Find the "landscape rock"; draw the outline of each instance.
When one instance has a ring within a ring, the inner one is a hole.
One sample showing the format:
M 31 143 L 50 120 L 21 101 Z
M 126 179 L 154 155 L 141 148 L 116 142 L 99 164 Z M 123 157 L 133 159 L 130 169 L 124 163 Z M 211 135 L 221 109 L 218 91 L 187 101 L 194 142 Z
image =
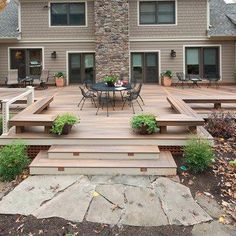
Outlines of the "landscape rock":
M 111 224 L 113 225 L 118 223 L 121 217 L 123 208 L 124 208 L 124 186 L 120 185 L 116 184 L 118 185 L 101 185 L 97 186 L 95 192 L 94 191 L 94 196 L 90 205 L 86 219 L 88 221 L 100 223 Z
M 3 198 L 0 202 L 0 214 L 15 214 L 30 215 L 39 208 L 42 204 L 51 199 L 59 192 L 64 190 L 75 183 L 81 177 L 75 176 L 30 176 L 16 187 L 16 188 Z
M 64 219 L 76 222 L 82 222 L 86 213 L 90 203 L 93 196 L 93 193 L 95 189 L 95 185 L 91 184 L 87 177 L 84 178 L 56 196 L 51 200 L 46 203 L 32 214 L 38 218 L 43 218 L 60 217 Z
M 192 236 L 201 236 L 205 235 L 210 236 L 236 236 L 236 229 L 235 229 L 232 227 L 223 225 L 216 221 L 214 221 L 210 223 L 205 223 L 196 225 L 194 226 L 192 232 Z
M 209 221 L 213 219 L 196 203 L 192 197 L 190 190 L 185 186 L 181 184 L 175 182 L 167 178 L 158 178 L 153 184 L 155 190 L 161 201 L 162 207 L 169 220 L 170 224 L 181 225 L 185 225 L 185 226 L 197 224 Z
M 165 214 L 162 209 L 161 204 L 159 199 L 153 190 L 151 189 L 135 187 L 126 187 L 125 193 L 126 201 L 125 213 L 122 217 L 121 224 L 123 224 L 135 226 L 154 226 L 169 225 L 168 220 Z
M 197 194 L 195 198 L 195 199 L 200 206 L 212 217 L 217 219 L 221 217 L 224 213 L 224 212 L 220 206 L 216 201 L 216 200 L 203 194 Z

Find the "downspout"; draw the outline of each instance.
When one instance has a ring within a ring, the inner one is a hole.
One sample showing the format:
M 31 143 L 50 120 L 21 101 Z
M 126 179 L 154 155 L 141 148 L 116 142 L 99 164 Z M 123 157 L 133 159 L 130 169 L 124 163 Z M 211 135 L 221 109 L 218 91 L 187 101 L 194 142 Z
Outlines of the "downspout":
M 21 28 L 21 5 L 20 0 L 16 0 L 18 7 L 18 26 L 17 31 L 18 29 L 19 34 L 17 38 L 19 40 L 21 40 L 21 33 L 22 35 Z

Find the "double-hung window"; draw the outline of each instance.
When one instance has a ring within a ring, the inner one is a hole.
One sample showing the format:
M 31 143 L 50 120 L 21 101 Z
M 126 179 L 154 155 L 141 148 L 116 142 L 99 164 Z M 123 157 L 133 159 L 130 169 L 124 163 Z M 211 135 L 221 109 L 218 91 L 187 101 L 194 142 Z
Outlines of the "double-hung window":
M 139 24 L 142 25 L 149 25 L 168 24 L 175 24 L 176 22 L 176 1 L 162 1 L 158 0 L 160 1 L 140 1 L 139 4 Z
M 51 14 L 51 26 L 85 26 L 86 24 L 86 9 L 85 2 L 76 3 L 70 2 L 72 3 L 51 3 L 51 8 L 50 6 Z

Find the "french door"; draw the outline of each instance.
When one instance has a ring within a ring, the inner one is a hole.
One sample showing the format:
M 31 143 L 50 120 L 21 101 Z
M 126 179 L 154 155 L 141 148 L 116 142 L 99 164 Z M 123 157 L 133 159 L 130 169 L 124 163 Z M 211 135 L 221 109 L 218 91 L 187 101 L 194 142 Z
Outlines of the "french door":
M 158 53 L 156 52 L 136 52 L 131 54 L 131 77 L 133 81 L 141 81 L 145 83 L 159 83 L 159 68 L 158 63 L 159 65 L 158 58 Z
M 10 49 L 10 69 L 17 69 L 18 71 L 18 77 L 20 78 L 24 78 L 27 76 L 29 76 L 36 79 L 40 76 L 42 68 L 42 49 L 25 49 L 19 48 L 17 49 Z
M 69 83 L 71 84 L 75 84 L 82 83 L 86 80 L 90 80 L 93 81 L 95 80 L 95 54 L 93 53 L 70 53 L 69 56 Z

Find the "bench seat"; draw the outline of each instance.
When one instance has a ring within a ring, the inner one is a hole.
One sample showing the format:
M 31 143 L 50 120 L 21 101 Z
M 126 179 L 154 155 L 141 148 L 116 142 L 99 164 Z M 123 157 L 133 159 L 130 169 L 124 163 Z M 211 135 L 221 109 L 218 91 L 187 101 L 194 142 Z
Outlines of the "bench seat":
M 167 127 L 170 126 L 186 126 L 192 133 L 196 133 L 198 125 L 199 126 L 203 126 L 204 124 L 204 120 L 202 119 L 197 119 L 194 117 L 183 114 L 169 114 L 171 115 L 159 116 L 161 117 L 156 117 L 156 121 L 158 126 L 160 129 L 160 133 L 166 133 L 167 131 Z

